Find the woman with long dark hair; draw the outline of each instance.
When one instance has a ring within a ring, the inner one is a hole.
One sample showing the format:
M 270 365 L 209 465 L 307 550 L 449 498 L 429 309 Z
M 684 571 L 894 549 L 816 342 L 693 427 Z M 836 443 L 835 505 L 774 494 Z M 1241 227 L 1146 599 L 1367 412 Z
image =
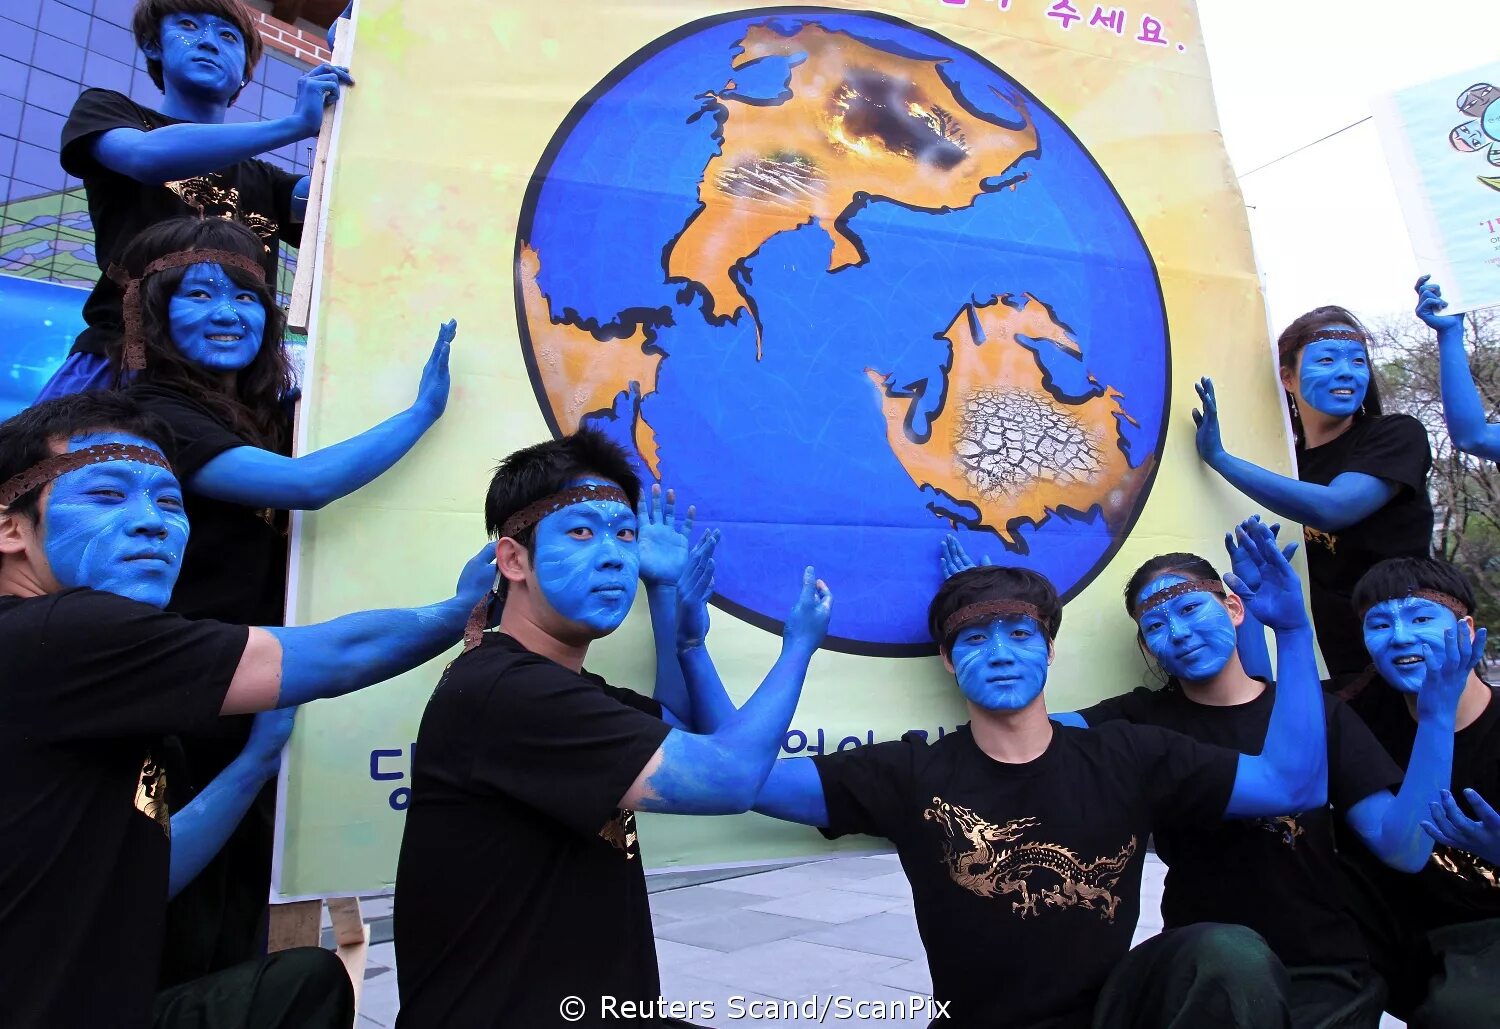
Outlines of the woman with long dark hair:
M 1432 461 L 1426 430 L 1418 420 L 1405 414 L 1384 415 L 1369 352 L 1370 334 L 1352 313 L 1341 307 L 1326 305 L 1293 320 L 1278 340 L 1280 371 L 1296 440 L 1298 480 L 1282 476 L 1229 453 L 1223 443 L 1213 382 L 1205 378 L 1196 386 L 1203 408 L 1195 413 L 1198 453 L 1207 464 L 1256 503 L 1304 525 L 1313 614 L 1318 641 L 1331 676 L 1360 673 L 1368 663 L 1359 622 L 1350 602 L 1355 582 L 1375 563 L 1394 556 L 1424 556 L 1429 552 L 1433 517 L 1426 484 Z
M 292 373 L 281 341 L 285 321 L 259 267 L 263 244 L 251 231 L 228 219 L 174 219 L 151 226 L 130 243 L 116 272 L 124 295 L 125 333 L 110 355 L 118 386 L 169 427 L 172 437 L 171 459 L 182 486 L 191 532 L 168 610 L 190 617 L 264 626 L 283 624 L 288 552 L 285 511 L 319 508 L 375 479 L 404 455 L 443 412 L 449 392 L 448 360 L 455 323 L 443 325 L 411 406 L 354 438 L 303 456 L 290 457 Z M 268 785 L 213 861 L 171 902 L 162 986 L 197 977 L 255 956 L 263 934 L 271 861 L 274 789 Z M 221 718 L 215 735 L 183 737 L 180 751 L 168 750 L 173 807 L 182 807 L 240 753 L 250 732 L 250 718 Z

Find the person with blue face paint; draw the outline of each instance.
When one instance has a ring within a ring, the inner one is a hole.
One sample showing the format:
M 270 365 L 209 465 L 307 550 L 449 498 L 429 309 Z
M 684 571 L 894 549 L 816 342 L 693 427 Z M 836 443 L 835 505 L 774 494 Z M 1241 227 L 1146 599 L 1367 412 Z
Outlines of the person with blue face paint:
M 1500 460 L 1500 425 L 1488 421 L 1486 405 L 1472 377 L 1464 342 L 1464 316 L 1443 313 L 1449 304 L 1442 298 L 1440 286 L 1424 275 L 1416 283 L 1418 298 L 1416 316 L 1437 334 L 1441 395 L 1445 423 L 1455 448 L 1490 460 Z
M 1369 335 L 1356 317 L 1341 307 L 1319 307 L 1293 321 L 1278 339 L 1281 380 L 1285 388 L 1297 447 L 1298 479 L 1289 479 L 1231 454 L 1224 444 L 1213 382 L 1205 378 L 1196 385 L 1202 409 L 1194 411 L 1197 449 L 1204 462 L 1256 503 L 1303 525 L 1314 623 L 1321 651 L 1331 675 L 1338 679 L 1359 673 L 1367 665 L 1358 620 L 1349 602 L 1355 582 L 1373 565 L 1389 557 L 1428 555 L 1434 514 L 1425 488 L 1432 461 L 1425 427 L 1415 418 L 1402 414 L 1384 415 L 1368 352 Z
M 1422 812 L 1436 845 L 1418 875 L 1392 875 L 1358 839 L 1341 840 L 1341 848 L 1355 889 L 1353 906 L 1374 962 L 1391 986 L 1387 1010 L 1414 1027 L 1500 1026 L 1494 991 L 1500 976 L 1500 842 L 1490 808 L 1500 797 L 1500 694 L 1478 674 L 1486 630 L 1474 628 L 1475 593 L 1462 573 L 1444 561 L 1428 558 L 1399 558 L 1377 564 L 1357 584 L 1354 595 L 1373 667 L 1340 691 L 1395 761 L 1414 767 L 1432 725 L 1432 693 L 1459 693 L 1458 706 L 1441 728 L 1451 740 L 1452 763 Z
M 240 804 L 264 779 L 240 770 L 211 784 L 214 794 L 183 822 L 171 822 L 174 795 L 159 758 L 162 738 L 205 732 L 217 719 L 284 708 L 347 693 L 394 676 L 438 655 L 460 637 L 467 615 L 494 578 L 491 547 L 468 561 L 454 597 L 429 607 L 357 613 L 316 625 L 288 628 L 192 621 L 164 610 L 190 534 L 183 493 L 162 448 L 168 429 L 121 394 L 91 391 L 36 405 L 0 425 L 0 646 L 6 715 L 0 722 L 0 890 L 8 900 L 0 912 L 0 939 L 18 942 L 0 965 L 0 1024 L 20 1026 L 225 1024 L 349 1026 L 353 1016 L 347 978 L 323 956 L 251 962 L 156 995 L 167 898 L 214 846 L 227 821 L 213 807 Z M 269 742 L 260 738 L 248 759 L 265 765 Z M 77 932 L 55 932 L 59 911 Z M 168 827 L 174 825 L 182 837 L 174 848 Z M 19 950 L 23 940 L 47 944 Z
M 115 89 L 87 88 L 75 103 L 62 130 L 62 168 L 83 181 L 95 234 L 95 252 L 101 275 L 84 305 L 85 326 L 64 363 L 38 396 L 39 401 L 86 389 L 107 388 L 112 378 L 107 357 L 124 336 L 123 291 L 108 275 L 136 234 L 162 221 L 185 216 L 230 219 L 254 231 L 260 243 L 255 260 L 267 284 L 277 281 L 279 244 L 299 245 L 310 181 L 256 157 L 319 135 L 324 111 L 352 81 L 346 68 L 322 64 L 298 80 L 295 108 L 285 117 L 261 121 L 232 121 L 229 112 L 251 79 L 264 51 L 255 12 L 240 0 L 138 0 L 131 26 L 149 75 L 164 95 L 161 111 L 142 106 Z
M 126 333 L 112 360 L 135 401 L 166 422 L 172 434 L 170 450 L 193 529 L 168 609 L 191 618 L 210 618 L 237 624 L 274 625 L 283 621 L 288 557 L 287 509 L 317 509 L 379 477 L 413 447 L 444 411 L 450 386 L 448 363 L 455 325 L 442 327 L 411 406 L 354 438 L 295 458 L 288 456 L 293 429 L 286 399 L 294 388 L 281 340 L 284 318 L 258 268 L 260 241 L 247 229 L 225 219 L 171 219 L 145 230 L 121 258 Z M 274 786 L 267 786 L 230 842 L 171 906 L 162 975 L 167 984 L 193 979 L 255 956 L 266 934 L 275 806 Z M 244 747 L 250 731 L 249 718 L 219 720 L 205 737 L 173 741 L 164 759 L 179 795 L 190 797 L 229 765 Z
M 400 972 L 400 1026 L 566 1025 L 558 1004 L 570 995 L 584 1002 L 583 1024 L 603 1024 L 599 997 L 653 1006 L 661 994 L 635 811 L 720 815 L 747 810 L 782 746 L 809 664 L 829 625 L 831 596 L 809 567 L 785 624 L 781 655 L 749 700 L 722 720 L 698 705 L 707 680 L 718 681 L 706 647 L 716 531 L 692 544 L 656 495 L 645 501 L 625 451 L 599 433 L 588 429 L 515 452 L 498 467 L 485 502 L 485 520 L 495 543 L 503 605 L 498 627 L 484 631 L 481 608 L 466 635 L 466 650 L 447 668 L 424 712 L 416 741 L 412 789 L 396 878 L 395 944 Z M 630 609 L 640 580 L 648 589 L 653 622 L 670 599 L 669 632 L 657 625 L 657 690 L 654 699 L 608 683 L 582 667 L 591 645 L 619 628 Z M 663 665 L 677 666 L 676 683 L 664 690 Z
M 1418 742 L 1404 775 L 1358 716 L 1337 698 L 1324 694 L 1329 803 L 1278 817 L 1172 826 L 1156 832 L 1156 850 L 1169 867 L 1161 907 L 1166 929 L 1199 923 L 1240 924 L 1260 932 L 1287 971 L 1287 1000 L 1293 1027 L 1378 1026 L 1385 986 L 1371 966 L 1358 925 L 1345 907 L 1334 833 L 1337 818 L 1380 861 L 1406 874 L 1419 871 L 1432 851 L 1431 840 L 1421 827 L 1429 802 L 1446 783 L 1452 758 L 1452 723 L 1464 679 L 1478 654 L 1466 645 L 1455 649 L 1447 673 L 1427 695 Z M 1277 690 L 1293 687 L 1253 679 L 1240 664 L 1235 627 L 1245 619 L 1245 605 L 1206 560 L 1192 554 L 1165 554 L 1144 563 L 1125 586 L 1125 605 L 1137 626 L 1139 644 L 1167 678 L 1162 689 L 1143 687 L 1078 712 L 1053 716 L 1069 725 L 1096 726 L 1115 721 L 1157 726 L 1245 753 L 1260 752 L 1272 735 Z M 1252 547 L 1236 532 L 1242 567 Z M 1294 688 L 1309 693 L 1319 685 L 1311 679 Z M 1245 588 L 1236 575 L 1225 576 L 1236 589 Z
M 1048 716 L 1044 691 L 1063 614 L 1053 585 L 1034 571 L 996 566 L 964 567 L 944 580 L 929 608 L 929 627 L 970 715 L 970 723 L 934 742 L 921 733 L 832 755 L 778 760 L 754 805 L 763 814 L 818 827 L 830 838 L 858 832 L 892 841 L 912 890 L 942 1024 L 963 1027 L 1195 1025 L 1286 1026 L 1285 971 L 1260 935 L 1242 926 L 1198 924 L 1174 929 L 1131 949 L 1147 837 L 1176 826 L 1289 813 L 1322 804 L 1325 792 L 1323 729 L 1312 637 L 1295 575 L 1265 524 L 1246 522 L 1242 528 L 1261 583 L 1245 600 L 1274 631 L 1288 687 L 1279 692 L 1263 752 L 1254 757 L 1153 726 L 1114 722 L 1092 729 L 1055 724 Z M 1196 633 L 1222 652 L 1232 628 L 1200 625 Z M 1199 670 L 1213 662 L 1185 646 L 1180 660 Z M 944 564 L 967 563 L 950 545 Z

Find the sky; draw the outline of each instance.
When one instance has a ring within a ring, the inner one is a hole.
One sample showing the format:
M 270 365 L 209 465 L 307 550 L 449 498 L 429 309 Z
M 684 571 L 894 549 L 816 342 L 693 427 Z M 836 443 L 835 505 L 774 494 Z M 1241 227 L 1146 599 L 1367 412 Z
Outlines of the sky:
M 1197 0 L 1225 144 L 1243 190 L 1258 261 L 1266 289 L 1273 335 L 1303 311 L 1325 304 L 1339 304 L 1370 320 L 1413 310 L 1413 284 L 1419 273 L 1374 123 L 1369 121 L 1260 171 L 1254 169 L 1369 115 L 1375 95 L 1500 61 L 1500 0 L 1423 0 L 1422 4 L 1392 0 Z

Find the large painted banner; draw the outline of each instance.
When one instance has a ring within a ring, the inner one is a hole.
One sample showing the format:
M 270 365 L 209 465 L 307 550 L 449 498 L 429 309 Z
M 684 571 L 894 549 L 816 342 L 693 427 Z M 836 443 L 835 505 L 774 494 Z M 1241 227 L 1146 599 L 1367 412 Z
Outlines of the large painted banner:
M 1242 201 L 1222 148 L 1195 7 L 1187 0 L 1104 6 L 1023 0 L 890 0 L 754 7 L 728 2 L 360 0 L 351 90 L 339 126 L 302 426 L 307 447 L 338 441 L 409 402 L 438 322 L 456 316 L 455 395 L 442 422 L 390 475 L 298 525 L 293 616 L 303 622 L 366 606 L 438 600 L 482 538 L 481 503 L 493 463 L 516 447 L 587 424 L 608 431 L 637 457 L 642 478 L 675 487 L 722 536 L 711 650 L 735 698 L 745 698 L 771 665 L 803 565 L 813 563 L 836 595 L 831 636 L 815 663 L 785 753 L 831 752 L 919 730 L 939 736 L 965 717 L 925 627 L 943 535 L 955 529 L 971 554 L 1045 571 L 1069 600 L 1048 696 L 1064 710 L 1137 685 L 1147 676 L 1119 596 L 1131 569 L 1151 554 L 1188 548 L 1221 560 L 1224 529 L 1249 512 L 1244 500 L 1198 462 L 1190 413 L 1196 376 L 1216 377 L 1230 445 L 1257 464 L 1290 471 L 1289 451 Z M 392 883 L 418 722 L 440 663 L 384 686 L 301 713 L 285 774 L 278 889 L 285 897 L 376 890 Z M 735 818 L 642 817 L 643 852 L 651 868 L 742 862 L 827 849 L 815 832 L 749 814 Z M 617 683 L 650 689 L 653 661 L 643 600 L 623 629 L 591 650 L 588 666 Z
M 1383 145 L 1419 265 L 1440 283 L 1452 314 L 1500 304 L 1500 66 L 1499 62 L 1377 98 L 1374 109 Z

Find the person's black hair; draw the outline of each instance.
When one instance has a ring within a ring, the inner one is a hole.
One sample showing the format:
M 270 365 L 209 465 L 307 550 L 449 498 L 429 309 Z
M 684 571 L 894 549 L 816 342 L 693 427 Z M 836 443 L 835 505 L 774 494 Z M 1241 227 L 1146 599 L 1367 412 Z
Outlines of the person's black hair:
M 947 642 L 942 636 L 942 628 L 945 621 L 958 611 L 973 604 L 997 600 L 1011 600 L 1029 603 L 1038 608 L 1043 617 L 1044 627 L 1049 639 L 1056 640 L 1062 618 L 1062 606 L 1055 587 L 1045 576 L 1032 570 L 999 566 L 979 566 L 958 573 L 948 578 L 940 587 L 929 606 L 928 619 L 929 633 L 942 650 L 947 653 Z
M 160 29 L 163 18 L 172 14 L 212 14 L 232 23 L 240 30 L 245 50 L 245 63 L 241 84 L 230 99 L 232 105 L 245 85 L 249 83 L 265 48 L 252 11 L 242 0 L 139 0 L 133 13 L 132 28 L 137 47 L 142 50 L 149 44 L 160 45 Z M 164 91 L 162 63 L 158 58 L 145 57 L 147 73 L 158 89 Z
M 1472 587 L 1463 573 L 1446 561 L 1433 558 L 1397 557 L 1384 560 L 1371 567 L 1356 583 L 1350 603 L 1357 614 L 1379 603 L 1408 596 L 1418 589 L 1433 590 L 1454 597 L 1472 614 L 1476 605 Z
M 166 448 L 170 437 L 168 428 L 159 418 L 143 411 L 125 395 L 106 391 L 90 391 L 49 400 L 29 407 L 0 424 L 0 484 L 65 449 L 69 440 L 76 436 L 107 432 L 133 436 L 155 444 L 170 456 Z M 35 520 L 44 484 L 18 497 L 6 511 Z
M 1209 561 L 1195 554 L 1178 552 L 1159 555 L 1148 560 L 1137 569 L 1125 586 L 1124 603 L 1127 612 L 1134 620 L 1138 595 L 1141 591 L 1154 580 L 1164 575 L 1178 575 L 1187 579 L 1198 579 L 1214 581 L 1222 581 L 1219 573 Z
M 153 274 L 141 285 L 140 294 L 146 366 L 133 381 L 164 387 L 185 396 L 209 410 L 224 425 L 251 444 L 265 450 L 281 451 L 286 443 L 286 420 L 282 399 L 292 387 L 292 371 L 283 346 L 285 316 L 263 275 L 253 275 L 229 265 L 222 270 L 236 285 L 254 293 L 266 314 L 260 347 L 251 362 L 237 373 L 232 389 L 217 374 L 190 361 L 171 339 L 169 308 L 172 298 L 189 267 L 170 268 Z M 187 250 L 226 250 L 260 264 L 266 244 L 249 228 L 227 219 L 188 217 L 164 220 L 143 230 L 129 243 L 119 263 L 128 275 L 136 278 L 153 260 Z M 121 340 L 112 345 L 110 357 L 119 384 L 126 382 Z
M 534 503 L 560 491 L 579 478 L 593 476 L 613 482 L 626 492 L 633 509 L 639 500 L 640 486 L 624 449 L 597 430 L 581 429 L 568 436 L 532 445 L 510 454 L 496 468 L 485 498 L 485 522 L 490 538 L 498 538 L 505 522 L 514 514 Z M 528 553 L 534 552 L 535 533 L 532 525 L 515 538 L 527 547 Z
M 1356 422 L 1368 418 L 1380 417 L 1383 413 L 1377 373 L 1370 355 L 1372 338 L 1368 330 L 1353 313 L 1340 306 L 1328 305 L 1313 309 L 1297 318 L 1281 333 L 1277 344 L 1280 368 L 1297 374 L 1301 351 L 1325 328 L 1348 328 L 1361 335 L 1370 367 L 1370 376 L 1364 401 L 1353 417 Z M 1296 440 L 1300 445 L 1306 441 L 1298 406 L 1291 392 L 1287 390 L 1288 407 Z

